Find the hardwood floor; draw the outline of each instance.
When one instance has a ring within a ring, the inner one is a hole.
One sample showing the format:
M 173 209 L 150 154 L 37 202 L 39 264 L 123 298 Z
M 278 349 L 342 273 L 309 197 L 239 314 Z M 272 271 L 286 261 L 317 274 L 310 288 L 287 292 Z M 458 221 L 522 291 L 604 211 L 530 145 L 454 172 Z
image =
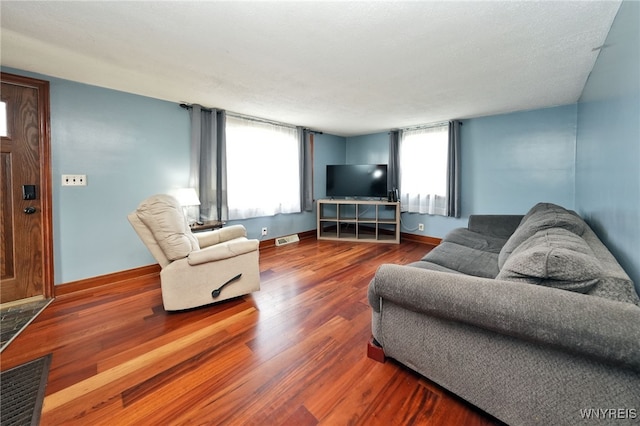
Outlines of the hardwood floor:
M 353 424 L 492 425 L 498 422 L 391 359 L 383 364 L 367 358 L 366 348 L 370 335 L 370 312 L 366 297 L 367 285 L 380 263 L 407 263 L 421 258 L 430 247 L 416 242 L 388 245 L 305 240 L 295 244 L 261 249 L 261 291 L 246 297 L 186 312 L 170 313 L 163 311 L 157 274 L 57 298 L 2 354 L 2 370 L 53 352 L 41 424 L 118 424 L 349 425 Z

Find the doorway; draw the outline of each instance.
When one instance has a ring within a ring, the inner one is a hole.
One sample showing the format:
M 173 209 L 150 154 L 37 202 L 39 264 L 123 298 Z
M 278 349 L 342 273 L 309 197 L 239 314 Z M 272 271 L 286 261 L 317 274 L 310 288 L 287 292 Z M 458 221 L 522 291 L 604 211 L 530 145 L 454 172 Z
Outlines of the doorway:
M 0 272 L 0 303 L 4 304 L 32 299 L 53 297 L 53 246 L 51 180 L 49 82 L 1 72 L 0 109 Z

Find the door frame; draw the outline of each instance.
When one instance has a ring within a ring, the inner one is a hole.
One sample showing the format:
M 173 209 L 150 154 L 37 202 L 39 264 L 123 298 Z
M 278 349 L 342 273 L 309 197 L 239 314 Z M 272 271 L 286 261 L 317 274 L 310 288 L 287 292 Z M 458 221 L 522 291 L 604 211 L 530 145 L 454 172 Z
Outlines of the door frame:
M 46 299 L 54 297 L 54 275 L 52 201 L 51 157 L 50 114 L 50 93 L 48 81 L 2 72 L 0 78 L 1 82 L 19 86 L 36 89 L 38 93 L 39 150 L 40 180 L 39 184 L 42 203 L 42 261 L 43 295 Z

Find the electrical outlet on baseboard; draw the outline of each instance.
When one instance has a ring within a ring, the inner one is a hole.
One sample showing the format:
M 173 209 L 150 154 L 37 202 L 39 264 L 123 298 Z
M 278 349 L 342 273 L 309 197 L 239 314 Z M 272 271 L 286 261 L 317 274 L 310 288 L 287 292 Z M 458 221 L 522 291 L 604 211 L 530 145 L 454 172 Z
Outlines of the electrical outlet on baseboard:
M 268 235 L 268 231 L 267 227 L 263 227 L 261 233 L 262 236 L 266 236 Z
M 423 223 L 419 223 L 418 226 L 418 230 L 420 231 L 424 231 L 424 225 Z

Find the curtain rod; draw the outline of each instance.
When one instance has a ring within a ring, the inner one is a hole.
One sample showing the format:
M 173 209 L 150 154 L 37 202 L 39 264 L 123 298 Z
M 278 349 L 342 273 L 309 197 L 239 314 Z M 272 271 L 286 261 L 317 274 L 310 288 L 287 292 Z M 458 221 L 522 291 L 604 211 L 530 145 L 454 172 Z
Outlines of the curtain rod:
M 457 121 L 461 127 L 463 124 L 461 121 L 457 120 L 449 120 L 451 121 L 446 121 L 426 124 L 400 128 L 391 129 L 389 132 L 390 133 L 394 131 L 404 131 L 413 130 L 426 129 L 443 126 L 448 125 L 450 122 Z
M 181 103 L 178 105 L 182 108 L 189 110 L 193 108 L 194 107 L 190 104 L 185 103 Z M 211 111 L 215 108 L 206 108 L 202 106 L 200 106 L 202 111 Z
M 444 122 L 439 122 L 426 124 L 411 126 L 398 129 L 399 130 L 405 131 L 410 130 L 416 130 L 433 128 L 438 127 L 448 126 L 449 122 L 447 121 L 442 121 Z
M 260 118 L 258 117 L 245 115 L 233 112 L 227 111 L 227 116 L 261 123 L 274 125 L 292 128 L 297 128 L 302 126 L 297 126 L 290 124 L 267 119 Z
M 325 134 L 321 131 L 317 131 L 304 127 L 261 118 L 228 111 L 225 111 L 227 115 L 234 117 L 262 123 L 277 125 L 286 127 L 295 128 L 301 127 L 305 130 L 315 134 Z M 445 121 L 426 124 L 407 127 L 393 129 L 389 131 L 389 133 L 395 131 L 403 131 L 425 129 L 448 125 L 450 121 L 458 121 L 461 127 L 464 124 L 458 120 L 451 120 L 449 121 Z M 187 110 L 192 109 L 192 105 L 185 103 L 180 103 L 179 106 Z M 206 108 L 201 106 L 201 110 L 206 111 L 211 111 L 216 108 Z
M 227 111 L 227 116 L 244 119 L 250 121 L 258 122 L 268 124 L 280 126 L 284 127 L 295 128 L 295 129 L 300 128 L 315 134 L 323 134 L 323 132 L 319 131 L 312 130 L 306 127 L 293 125 L 294 124 L 285 123 L 253 116 L 250 116 L 238 113 Z
M 280 122 L 272 120 L 265 119 L 257 117 L 245 115 L 229 111 L 226 111 L 226 115 L 232 117 L 239 118 L 247 120 L 286 127 L 295 128 L 302 127 L 303 129 L 315 134 L 323 134 L 323 132 L 319 131 L 312 130 L 308 128 Z M 187 110 L 192 109 L 192 105 L 184 103 L 180 103 L 179 106 Z M 211 111 L 216 108 L 206 108 L 201 106 L 201 111 Z

